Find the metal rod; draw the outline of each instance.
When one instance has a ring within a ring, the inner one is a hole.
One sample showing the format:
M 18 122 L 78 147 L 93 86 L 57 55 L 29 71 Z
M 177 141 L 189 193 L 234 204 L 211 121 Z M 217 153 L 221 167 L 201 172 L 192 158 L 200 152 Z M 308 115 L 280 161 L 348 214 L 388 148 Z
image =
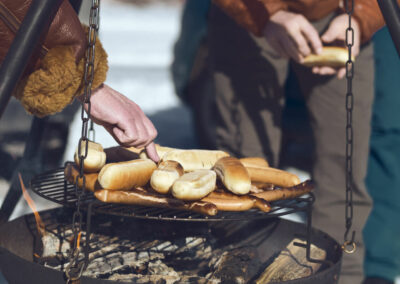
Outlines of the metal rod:
M 15 88 L 40 40 L 43 33 L 47 28 L 52 20 L 62 1 L 63 0 L 33 0 L 31 5 L 16 35 L 0 68 L 0 120 Z
M 22 194 L 19 182 L 18 176 L 18 172 L 20 172 L 25 180 L 30 180 L 36 172 L 41 166 L 41 162 L 37 159 L 40 157 L 40 146 L 48 118 L 37 118 L 35 117 L 32 122 L 30 132 L 25 147 L 23 156 L 18 165 L 14 171 L 13 176 L 11 181 L 11 185 L 0 209 L 0 223 L 7 222 L 19 200 Z
M 387 25 L 392 39 L 394 43 L 397 50 L 398 55 L 400 56 L 400 9 L 398 4 L 396 0 L 386 0 L 382 1 L 378 1 L 379 6 L 381 10 L 383 16 Z

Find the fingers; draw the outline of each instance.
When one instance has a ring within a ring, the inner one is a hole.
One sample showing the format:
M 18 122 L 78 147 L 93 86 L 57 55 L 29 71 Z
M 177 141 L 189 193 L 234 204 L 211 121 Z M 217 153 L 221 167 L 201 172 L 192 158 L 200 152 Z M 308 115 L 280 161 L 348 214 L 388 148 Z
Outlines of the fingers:
M 312 71 L 314 74 L 325 75 L 333 75 L 337 73 L 337 70 L 331 67 L 325 66 L 321 66 L 323 67 L 314 67 L 313 66 Z
M 281 45 L 282 47 L 288 55 L 291 58 L 298 62 L 301 62 L 303 59 L 304 58 L 300 52 L 299 54 L 299 50 L 295 44 L 293 40 L 292 40 L 288 37 L 282 37 L 281 40 Z
M 146 146 L 145 149 L 148 157 L 152 160 L 157 163 L 160 159 L 157 153 L 155 145 L 152 141 L 151 143 Z
M 321 40 L 317 31 L 307 19 L 302 16 L 301 15 L 299 20 L 301 24 L 301 31 L 305 38 L 309 43 L 313 49 L 314 53 L 319 54 L 322 52 L 322 44 Z

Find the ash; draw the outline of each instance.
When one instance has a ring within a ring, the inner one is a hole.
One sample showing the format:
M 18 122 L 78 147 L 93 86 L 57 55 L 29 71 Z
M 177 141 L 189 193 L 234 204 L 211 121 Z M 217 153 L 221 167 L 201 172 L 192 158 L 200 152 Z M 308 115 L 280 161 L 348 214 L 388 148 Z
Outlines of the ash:
M 88 265 L 83 275 L 87 277 L 125 282 L 148 283 L 221 283 L 221 279 L 213 274 L 219 270 L 215 264 L 221 262 L 219 258 L 226 255 L 221 249 L 212 248 L 216 245 L 207 235 L 208 229 L 195 230 L 194 235 L 186 236 L 188 230 L 183 226 L 157 226 L 157 229 L 151 225 L 146 225 L 139 222 L 129 222 L 130 225 L 123 224 L 124 222 L 108 222 L 98 225 L 90 237 L 89 260 Z M 60 239 L 60 232 L 49 233 L 42 237 L 43 247 L 41 258 L 37 261 L 47 267 L 58 270 L 63 271 L 69 262 L 68 258 L 73 233 L 71 229 L 65 229 Z M 83 233 L 80 246 L 83 247 L 86 241 L 86 237 Z M 84 248 L 80 252 L 80 258 L 84 260 Z

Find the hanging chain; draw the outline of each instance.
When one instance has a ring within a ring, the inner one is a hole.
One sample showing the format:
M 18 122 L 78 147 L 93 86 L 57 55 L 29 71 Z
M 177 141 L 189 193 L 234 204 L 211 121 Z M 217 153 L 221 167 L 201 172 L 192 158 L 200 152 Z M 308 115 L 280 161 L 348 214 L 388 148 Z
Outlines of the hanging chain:
M 72 229 L 74 236 L 74 243 L 69 256 L 69 263 L 65 271 L 66 275 L 68 279 L 67 283 L 78 281 L 87 265 L 87 260 L 80 259 L 80 244 L 82 225 L 81 200 L 85 190 L 86 181 L 83 170 L 84 161 L 87 156 L 88 150 L 88 126 L 90 119 L 91 104 L 90 100 L 92 89 L 92 84 L 94 77 L 95 44 L 99 26 L 99 0 L 92 0 L 92 5 L 90 10 L 90 14 L 88 34 L 88 43 L 86 51 L 86 61 L 84 73 L 84 94 L 81 112 L 82 128 L 81 135 L 78 146 L 78 155 L 80 164 L 79 169 L 79 174 L 76 179 L 75 183 L 76 207 L 72 220 Z M 93 130 L 92 124 L 89 130 Z M 77 186 L 81 183 L 81 189 Z M 86 106 L 87 111 L 84 110 Z
M 344 242 L 341 249 L 347 253 L 352 253 L 356 251 L 355 236 L 355 231 L 352 232 L 350 240 L 349 237 L 349 233 L 352 227 L 353 211 L 353 200 L 352 175 L 353 177 L 352 168 L 353 142 L 353 134 L 352 117 L 354 97 L 352 87 L 352 82 L 354 74 L 354 63 L 352 60 L 352 48 L 354 44 L 354 30 L 351 25 L 351 21 L 354 8 L 354 0 L 345 0 L 345 6 L 346 12 L 348 15 L 348 27 L 346 31 L 345 43 L 348 49 L 348 60 L 346 63 L 346 76 L 347 82 L 346 105 L 347 120 L 346 127 L 346 179 L 345 177 L 346 185 L 345 226 L 346 230 L 344 236 Z

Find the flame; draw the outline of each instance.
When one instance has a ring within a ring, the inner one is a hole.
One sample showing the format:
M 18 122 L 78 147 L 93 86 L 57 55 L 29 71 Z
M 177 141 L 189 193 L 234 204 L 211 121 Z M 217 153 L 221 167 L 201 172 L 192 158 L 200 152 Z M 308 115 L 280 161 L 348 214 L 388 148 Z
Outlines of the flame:
M 45 226 L 36 208 L 35 204 L 28 193 L 25 187 L 20 173 L 18 173 L 21 186 L 24 198 L 31 209 L 33 211 L 36 222 L 37 229 L 40 234 L 43 235 L 44 235 L 45 229 L 44 231 Z
M 80 243 L 82 232 L 79 232 L 77 239 L 77 249 L 79 249 L 80 245 Z

